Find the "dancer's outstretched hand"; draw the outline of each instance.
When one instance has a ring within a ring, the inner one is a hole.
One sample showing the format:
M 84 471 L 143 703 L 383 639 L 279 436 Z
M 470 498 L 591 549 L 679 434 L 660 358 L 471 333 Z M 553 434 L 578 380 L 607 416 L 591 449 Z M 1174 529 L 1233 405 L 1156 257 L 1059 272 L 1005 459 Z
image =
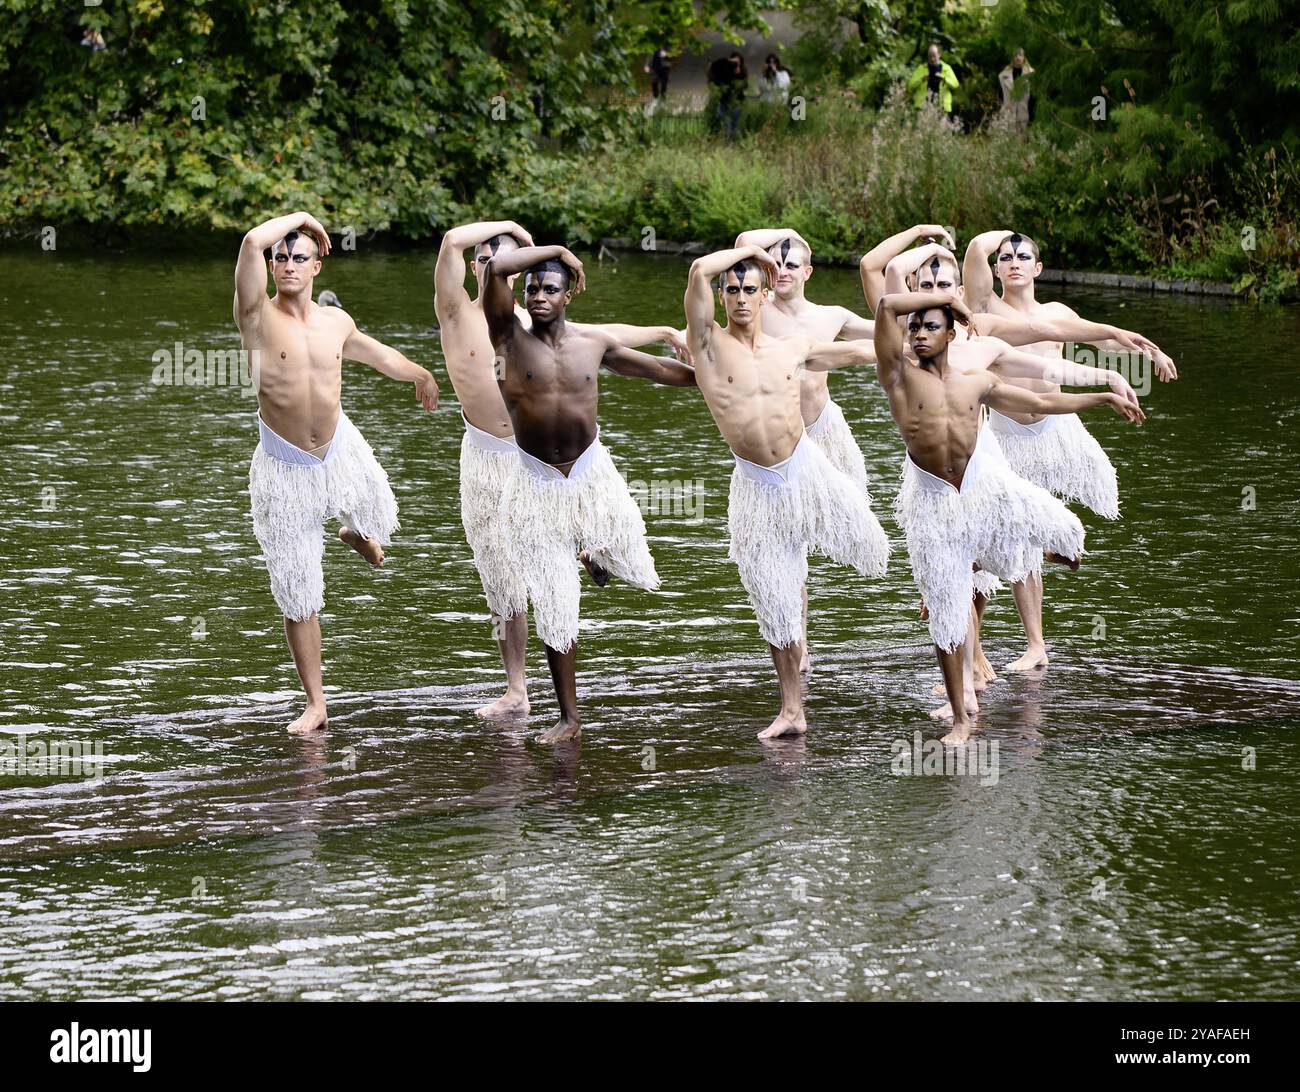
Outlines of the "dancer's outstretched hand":
M 1110 388 L 1113 392 L 1119 395 L 1134 406 L 1139 406 L 1138 395 L 1126 378 L 1120 373 L 1116 371 L 1108 372 Z
M 1140 425 L 1146 420 L 1145 413 L 1135 401 L 1131 403 L 1118 393 L 1110 392 L 1109 403 L 1116 413 L 1128 420 Z
M 1152 356 L 1157 377 L 1163 382 L 1169 382 L 1178 379 L 1178 372 L 1172 359 L 1166 354 L 1157 348 Z
M 439 393 L 435 377 L 430 373 L 426 372 L 424 377 L 416 381 L 415 386 L 416 399 L 420 402 L 424 410 L 431 412 L 437 408 Z
M 670 329 L 662 340 L 672 348 L 678 361 L 693 366 L 693 360 L 688 345 L 678 332 Z

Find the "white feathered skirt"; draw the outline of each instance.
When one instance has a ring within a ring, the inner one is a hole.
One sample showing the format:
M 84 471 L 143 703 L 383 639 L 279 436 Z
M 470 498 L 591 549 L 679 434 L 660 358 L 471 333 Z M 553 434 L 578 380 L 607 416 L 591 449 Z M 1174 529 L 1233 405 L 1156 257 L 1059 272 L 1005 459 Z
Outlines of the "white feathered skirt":
M 881 576 L 886 572 L 889 547 L 884 530 L 870 508 L 865 491 L 834 467 L 818 445 L 802 435 L 789 459 L 768 468 L 736 456 L 729 497 L 730 558 L 737 566 L 765 642 L 780 648 L 803 641 L 802 590 L 807 578 L 807 558 L 810 551 L 821 552 L 867 576 Z
M 536 632 L 546 646 L 565 653 L 577 640 L 580 602 L 580 585 L 577 554 L 584 549 L 592 562 L 626 583 L 651 591 L 660 584 L 646 541 L 643 516 L 598 436 L 573 465 L 568 476 L 520 449 L 502 493 L 501 508 L 507 551 L 531 601 Z
M 506 542 L 501 506 L 507 480 L 519 462 L 518 448 L 513 438 L 502 438 L 477 428 L 465 420 L 465 434 L 462 441 L 460 459 L 460 493 L 462 522 L 489 609 L 496 616 L 507 620 L 527 608 L 527 590 L 517 567 L 513 564 Z
M 1047 415 L 1042 421 L 1029 425 L 1022 424 L 990 408 L 989 426 L 997 436 L 1002 450 L 1012 470 L 1029 481 L 1060 497 L 1082 503 L 1107 520 L 1119 518 L 1117 473 L 1110 459 L 1076 414 Z
M 1014 583 L 1041 570 L 1044 550 L 1075 558 L 1083 552 L 1084 530 L 1078 518 L 1046 490 L 1016 475 L 998 454 L 987 429 L 982 429 L 959 489 L 918 467 L 909 456 L 905 461 L 902 485 L 896 500 L 896 513 L 905 533 L 915 582 L 929 610 L 929 631 L 935 644 L 948 652 L 964 642 L 968 629 L 973 586 L 972 564 Z
M 386 475 L 364 438 L 340 408 L 338 423 L 323 461 L 274 433 L 258 414 L 259 442 L 250 464 L 249 482 L 253 527 L 267 565 L 272 593 L 284 616 L 294 621 L 305 621 L 324 607 L 323 561 L 324 521 L 334 516 L 351 529 L 386 546 L 392 532 L 398 528 L 397 504 Z
M 846 421 L 841 407 L 829 398 L 818 419 L 806 428 L 807 435 L 816 442 L 833 466 L 844 474 L 864 491 L 868 491 L 868 481 L 864 456 Z M 868 503 L 871 498 L 868 492 Z

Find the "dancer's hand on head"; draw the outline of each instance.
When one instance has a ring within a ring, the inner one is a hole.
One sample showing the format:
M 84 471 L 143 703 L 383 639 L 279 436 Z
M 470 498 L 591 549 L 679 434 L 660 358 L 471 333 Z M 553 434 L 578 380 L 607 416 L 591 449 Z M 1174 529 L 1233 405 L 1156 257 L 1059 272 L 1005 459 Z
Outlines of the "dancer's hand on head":
M 973 336 L 976 332 L 973 322 L 973 315 L 967 306 L 960 300 L 955 297 L 950 301 L 950 306 L 956 320 L 967 326 Z
M 1145 421 L 1145 413 L 1135 401 L 1131 403 L 1118 393 L 1111 392 L 1109 403 L 1117 414 L 1139 425 Z
M 779 263 L 766 251 L 755 247 L 754 259 L 765 269 L 769 286 L 774 286 L 780 270 Z
M 955 249 L 955 242 L 945 227 L 941 225 L 915 225 L 916 235 L 943 241 L 949 250 Z
M 585 290 L 585 275 L 583 264 L 572 252 L 565 248 L 559 256 L 561 261 L 570 268 L 574 276 L 572 287 L 574 295 L 579 294 Z
M 309 214 L 304 213 L 305 219 L 302 227 L 315 237 L 318 243 L 319 251 L 319 257 L 324 257 L 329 254 L 331 247 L 328 233 L 321 223 L 314 217 Z
M 533 247 L 535 244 L 533 238 L 529 232 L 516 222 L 510 221 L 510 227 L 509 234 L 517 240 L 521 247 Z
M 415 382 L 416 399 L 420 402 L 425 411 L 431 412 L 437 409 L 439 393 L 436 381 L 432 374 L 426 371 L 425 376 Z

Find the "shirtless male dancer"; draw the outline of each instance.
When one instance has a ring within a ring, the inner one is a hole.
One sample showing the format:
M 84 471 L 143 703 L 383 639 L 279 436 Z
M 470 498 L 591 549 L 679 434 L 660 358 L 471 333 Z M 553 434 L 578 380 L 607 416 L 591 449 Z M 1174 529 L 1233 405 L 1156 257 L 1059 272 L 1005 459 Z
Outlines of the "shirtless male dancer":
M 813 273 L 811 249 L 807 242 L 791 228 L 745 230 L 736 238 L 735 247 L 754 244 L 765 249 L 778 265 L 771 298 L 761 310 L 762 331 L 775 337 L 803 337 L 819 343 L 837 340 L 871 339 L 874 323 L 843 307 L 813 303 L 805 298 L 805 285 Z M 871 503 L 864 457 L 839 405 L 830 398 L 827 372 L 805 369 L 801 371 L 801 410 L 807 434 L 826 454 L 831 464 L 860 486 Z M 803 655 L 799 670 L 804 674 L 812 669 L 807 632 L 807 595 L 805 587 Z
M 560 710 L 559 721 L 538 739 L 550 744 L 577 738 L 582 730 L 576 699 L 576 666 L 580 595 L 576 558 L 581 560 L 600 587 L 613 575 L 649 591 L 660 584 L 647 544 L 641 513 L 598 436 L 598 372 L 602 364 L 618 374 L 645 378 L 667 386 L 693 386 L 696 380 L 690 367 L 623 347 L 609 334 L 597 328 L 579 328 L 565 320 L 566 305 L 586 286 L 582 264 L 565 246 L 534 246 L 497 252 L 486 264 L 482 306 L 494 350 L 500 387 L 516 441 L 517 460 L 502 491 L 500 516 L 503 520 L 506 549 L 533 606 L 535 627 L 544 647 Z M 531 330 L 517 316 L 510 279 L 525 272 L 525 304 L 532 321 Z
M 777 261 L 760 245 L 750 244 L 701 257 L 692 264 L 685 299 L 688 344 L 696 370 L 696 380 L 719 429 L 735 458 L 729 501 L 730 559 L 735 562 L 774 661 L 782 708 L 759 739 L 802 734 L 808 730 L 799 685 L 804 633 L 803 600 L 809 550 L 819 550 L 868 577 L 885 574 L 889 543 L 870 507 L 865 490 L 834 466 L 819 446 L 807 437 L 802 409 L 803 371 L 873 363 L 875 350 L 869 341 L 817 342 L 806 336 L 779 338 L 764 333 L 761 316 L 768 302 L 763 275 L 778 276 Z M 722 302 L 728 322 L 724 328 L 715 321 L 715 298 Z M 709 284 L 715 277 L 719 288 L 716 298 Z
M 966 741 L 972 728 L 963 660 L 971 655 L 973 564 L 1014 582 L 1040 569 L 1044 555 L 1075 567 L 1083 551 L 1084 530 L 1077 518 L 1049 492 L 1015 475 L 991 445 L 989 430 L 978 427 L 981 406 L 1044 414 L 1076 412 L 1106 403 L 1127 419 L 1140 423 L 1144 418 L 1139 406 L 1114 391 L 1084 394 L 1038 393 L 1009 385 L 987 371 L 963 372 L 949 365 L 949 348 L 954 336 L 954 316 L 968 323 L 969 310 L 945 293 L 919 292 L 883 296 L 877 308 L 875 336 L 878 376 L 907 447 L 903 485 L 895 506 L 906 535 L 914 578 L 929 610 L 929 625 L 952 710 L 953 728 L 942 740 L 952 745 Z M 915 365 L 904 356 L 904 333 L 897 319 L 904 316 Z
M 989 423 L 1014 471 L 1066 500 L 1079 501 L 1107 520 L 1119 517 L 1117 473 L 1109 458 L 1076 415 L 1042 417 L 1037 414 L 991 412 Z M 984 313 L 990 318 L 1066 320 L 1079 317 L 1071 308 L 1058 302 L 1041 303 L 1035 299 L 1034 284 L 1042 269 L 1037 244 L 1030 238 L 1003 230 L 981 233 L 970 242 L 964 259 L 965 301 L 975 314 Z M 1044 668 L 1049 664 L 1042 624 L 1043 588 L 1040 578 L 1013 586 L 1013 593 L 1026 635 L 1026 653 L 1007 666 L 1009 670 L 1030 671 Z M 1060 360 L 1063 341 L 1089 339 L 1050 336 L 1027 346 L 1030 351 Z M 1177 378 L 1177 369 L 1167 355 L 1155 348 L 1151 353 L 1157 377 L 1166 382 Z M 1052 391 L 1056 385 L 1027 377 L 1012 381 L 1028 389 Z M 994 294 L 989 258 L 994 253 L 1003 291 L 1001 298 Z
M 952 252 L 939 241 L 907 249 L 917 236 L 935 234 L 951 245 L 947 231 L 938 225 L 918 225 L 884 241 L 862 258 L 861 270 L 864 293 L 874 309 L 881 294 L 908 291 L 939 291 L 964 302 L 960 268 Z M 1141 334 L 1107 324 L 1092 322 L 1072 313 L 1068 315 L 979 315 L 977 332 L 958 325 L 950 351 L 950 361 L 966 370 L 987 365 L 973 349 L 976 334 L 996 338 L 1003 344 L 1024 347 L 1049 338 L 1114 346 L 1136 353 L 1148 353 L 1158 361 L 1168 360 L 1156 345 Z M 981 691 L 998 676 L 983 653 L 978 634 L 988 600 L 1002 584 L 991 572 L 977 572 L 974 579 L 976 618 L 974 667 L 976 690 Z M 1132 390 L 1117 373 L 1109 373 L 1111 388 L 1126 394 Z M 1075 372 L 1070 384 L 1089 385 L 1100 380 L 1083 378 Z M 1059 390 L 1059 381 L 1048 380 L 1040 389 Z M 935 711 L 935 716 L 946 717 L 951 713 L 947 705 Z M 1023 370 L 1016 378 L 1045 378 Z M 944 690 L 941 681 L 935 692 Z
M 414 383 L 416 400 L 429 412 L 436 408 L 439 391 L 429 371 L 361 332 L 342 307 L 320 307 L 312 300 L 312 285 L 331 246 L 324 226 L 307 212 L 296 212 L 261 223 L 243 237 L 235 273 L 234 315 L 243 347 L 257 363 L 259 441 L 250 466 L 250 495 L 254 530 L 267 564 L 273 596 L 283 613 L 286 636 L 308 702 L 304 713 L 288 726 L 289 732 L 302 733 L 325 727 L 327 716 L 322 680 L 319 612 L 324 606 L 322 521 L 335 515 L 340 521 L 339 537 L 373 566 L 382 565 L 390 534 L 397 526 L 397 506 L 386 475 L 369 446 L 341 408 L 342 359 L 364 362 L 390 378 Z M 277 291 L 268 299 L 266 281 L 268 266 Z M 273 251 L 269 263 L 262 264 L 266 250 Z
M 435 307 L 448 374 L 459 401 L 465 428 L 460 460 L 460 491 L 462 522 L 481 581 L 507 677 L 506 692 L 499 698 L 475 711 L 483 718 L 528 714 L 530 707 L 526 685 L 527 593 L 521 574 L 511 561 L 504 539 L 504 522 L 498 513 L 505 484 L 518 459 L 511 418 L 499 389 L 483 300 L 487 264 L 494 255 L 533 245 L 531 234 L 514 221 L 477 222 L 452 228 L 443 237 L 435 270 Z M 663 340 L 683 354 L 686 346 L 672 328 L 610 324 L 599 327 L 627 348 Z M 472 300 L 465 288 L 465 250 L 472 248 L 477 295 Z M 525 326 L 532 326 L 526 311 L 515 309 Z M 586 330 L 584 324 L 568 323 L 572 328 Z

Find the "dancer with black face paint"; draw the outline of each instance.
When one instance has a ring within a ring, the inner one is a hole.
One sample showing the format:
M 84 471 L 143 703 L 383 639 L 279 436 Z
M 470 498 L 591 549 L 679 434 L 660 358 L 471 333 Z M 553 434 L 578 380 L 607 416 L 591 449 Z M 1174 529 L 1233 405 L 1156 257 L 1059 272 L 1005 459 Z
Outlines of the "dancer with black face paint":
M 508 551 L 500 508 L 505 485 L 519 460 L 512 422 L 499 388 L 493 348 L 483 304 L 488 263 L 496 256 L 533 244 L 532 236 L 514 220 L 469 223 L 449 229 L 442 241 L 435 271 L 435 308 L 446 367 L 458 399 L 465 428 L 460 457 L 460 493 L 462 522 L 486 599 L 507 678 L 505 694 L 475 711 L 478 716 L 488 718 L 525 716 L 530 711 L 526 675 L 527 617 L 527 588 Z M 684 358 L 686 345 L 671 327 L 608 324 L 596 327 L 630 349 L 663 340 Z M 472 249 L 476 297 L 472 299 L 466 289 L 465 251 Z M 531 328 L 531 317 L 516 305 L 515 314 L 526 328 Z M 565 321 L 573 330 L 588 330 L 594 327 Z
M 1043 415 L 1071 413 L 1106 404 L 1126 419 L 1139 423 L 1145 418 L 1137 404 L 1115 391 L 1084 394 L 1036 393 L 1013 386 L 984 369 L 966 373 L 952 366 L 949 358 L 956 322 L 970 323 L 970 313 L 961 302 L 937 291 L 885 295 L 877 306 L 874 339 L 878 377 L 907 448 L 903 483 L 896 501 L 896 512 L 905 532 L 914 579 L 929 609 L 928 619 L 951 708 L 953 726 L 944 743 L 963 743 L 972 730 L 973 566 L 1016 582 L 1040 571 L 1044 555 L 1076 568 L 1084 545 L 1084 530 L 1076 516 L 1045 490 L 1015 475 L 997 451 L 989 429 L 979 427 L 982 406 Z M 904 355 L 905 334 L 902 319 L 916 365 Z
M 870 340 L 875 324 L 845 307 L 812 303 L 805 297 L 805 287 L 813 272 L 811 246 L 793 229 L 751 229 L 736 236 L 735 247 L 755 245 L 765 249 L 776 264 L 772 297 L 761 310 L 762 332 L 777 337 L 803 337 L 819 343 L 841 340 Z M 800 372 L 800 408 L 807 435 L 821 448 L 832 465 L 848 477 L 865 495 L 869 511 L 871 503 L 865 459 L 839 405 L 830 396 L 827 372 L 807 369 Z M 804 634 L 800 672 L 811 672 L 811 659 L 807 631 L 807 589 L 803 593 Z
M 582 732 L 576 697 L 576 660 L 581 588 L 576 563 L 580 559 L 600 587 L 612 576 L 651 591 L 660 584 L 645 538 L 645 526 L 640 511 L 599 438 L 597 418 L 599 368 L 672 386 L 694 386 L 694 372 L 687 366 L 626 348 L 596 326 L 580 328 L 566 321 L 566 305 L 586 286 L 582 263 L 563 245 L 498 250 L 484 268 L 483 311 L 496 357 L 496 374 L 515 438 L 517 458 L 503 487 L 499 517 L 503 522 L 506 549 L 532 604 L 536 630 L 544 645 L 561 714 L 556 724 L 538 738 L 541 743 L 556 743 L 576 739 Z M 517 316 L 511 280 L 525 272 L 525 303 L 532 328 Z
M 1075 414 L 1057 415 L 991 410 L 989 423 L 1010 465 L 1018 474 L 1063 498 L 1080 502 L 1108 520 L 1119 518 L 1117 473 L 1108 456 Z M 1037 302 L 1033 285 L 1043 269 L 1036 243 L 1028 237 L 1003 230 L 981 233 L 970 242 L 963 265 L 966 303 L 974 313 L 1023 320 L 1059 321 L 1079 318 L 1073 310 L 1060 302 Z M 1013 671 L 1036 671 L 1049 664 L 1042 623 L 1043 589 L 1040 577 L 1013 586 L 1013 592 L 1026 634 L 1027 651 L 1006 667 Z M 1166 382 L 1178 378 L 1173 361 L 1155 346 L 1150 346 L 1156 376 Z M 1063 346 L 1061 340 L 1043 340 L 1026 346 L 1028 351 L 1060 360 Z M 1053 391 L 1060 387 L 1042 380 L 1022 378 L 1008 381 L 1030 390 Z M 1001 297 L 994 293 L 994 274 L 988 262 L 996 254 L 997 275 L 1004 287 Z
M 241 245 L 235 275 L 234 315 L 244 349 L 252 355 L 258 390 L 260 440 L 251 462 L 249 484 L 254 530 L 263 551 L 274 597 L 283 612 L 286 637 L 308 701 L 304 713 L 288 726 L 289 732 L 304 733 L 326 726 L 327 714 L 322 682 L 319 612 L 324 606 L 322 521 L 336 516 L 341 524 L 338 536 L 374 567 L 382 566 L 390 535 L 397 527 L 397 505 L 385 474 L 368 444 L 341 408 L 342 359 L 364 362 L 391 378 L 414 383 L 416 400 L 429 412 L 437 407 L 438 390 L 432 374 L 397 351 L 361 333 L 345 310 L 313 303 L 312 284 L 331 245 L 321 222 L 304 211 L 268 220 L 247 233 Z M 275 283 L 275 296 L 267 297 L 268 266 Z M 263 264 L 263 253 L 272 250 L 270 263 Z

